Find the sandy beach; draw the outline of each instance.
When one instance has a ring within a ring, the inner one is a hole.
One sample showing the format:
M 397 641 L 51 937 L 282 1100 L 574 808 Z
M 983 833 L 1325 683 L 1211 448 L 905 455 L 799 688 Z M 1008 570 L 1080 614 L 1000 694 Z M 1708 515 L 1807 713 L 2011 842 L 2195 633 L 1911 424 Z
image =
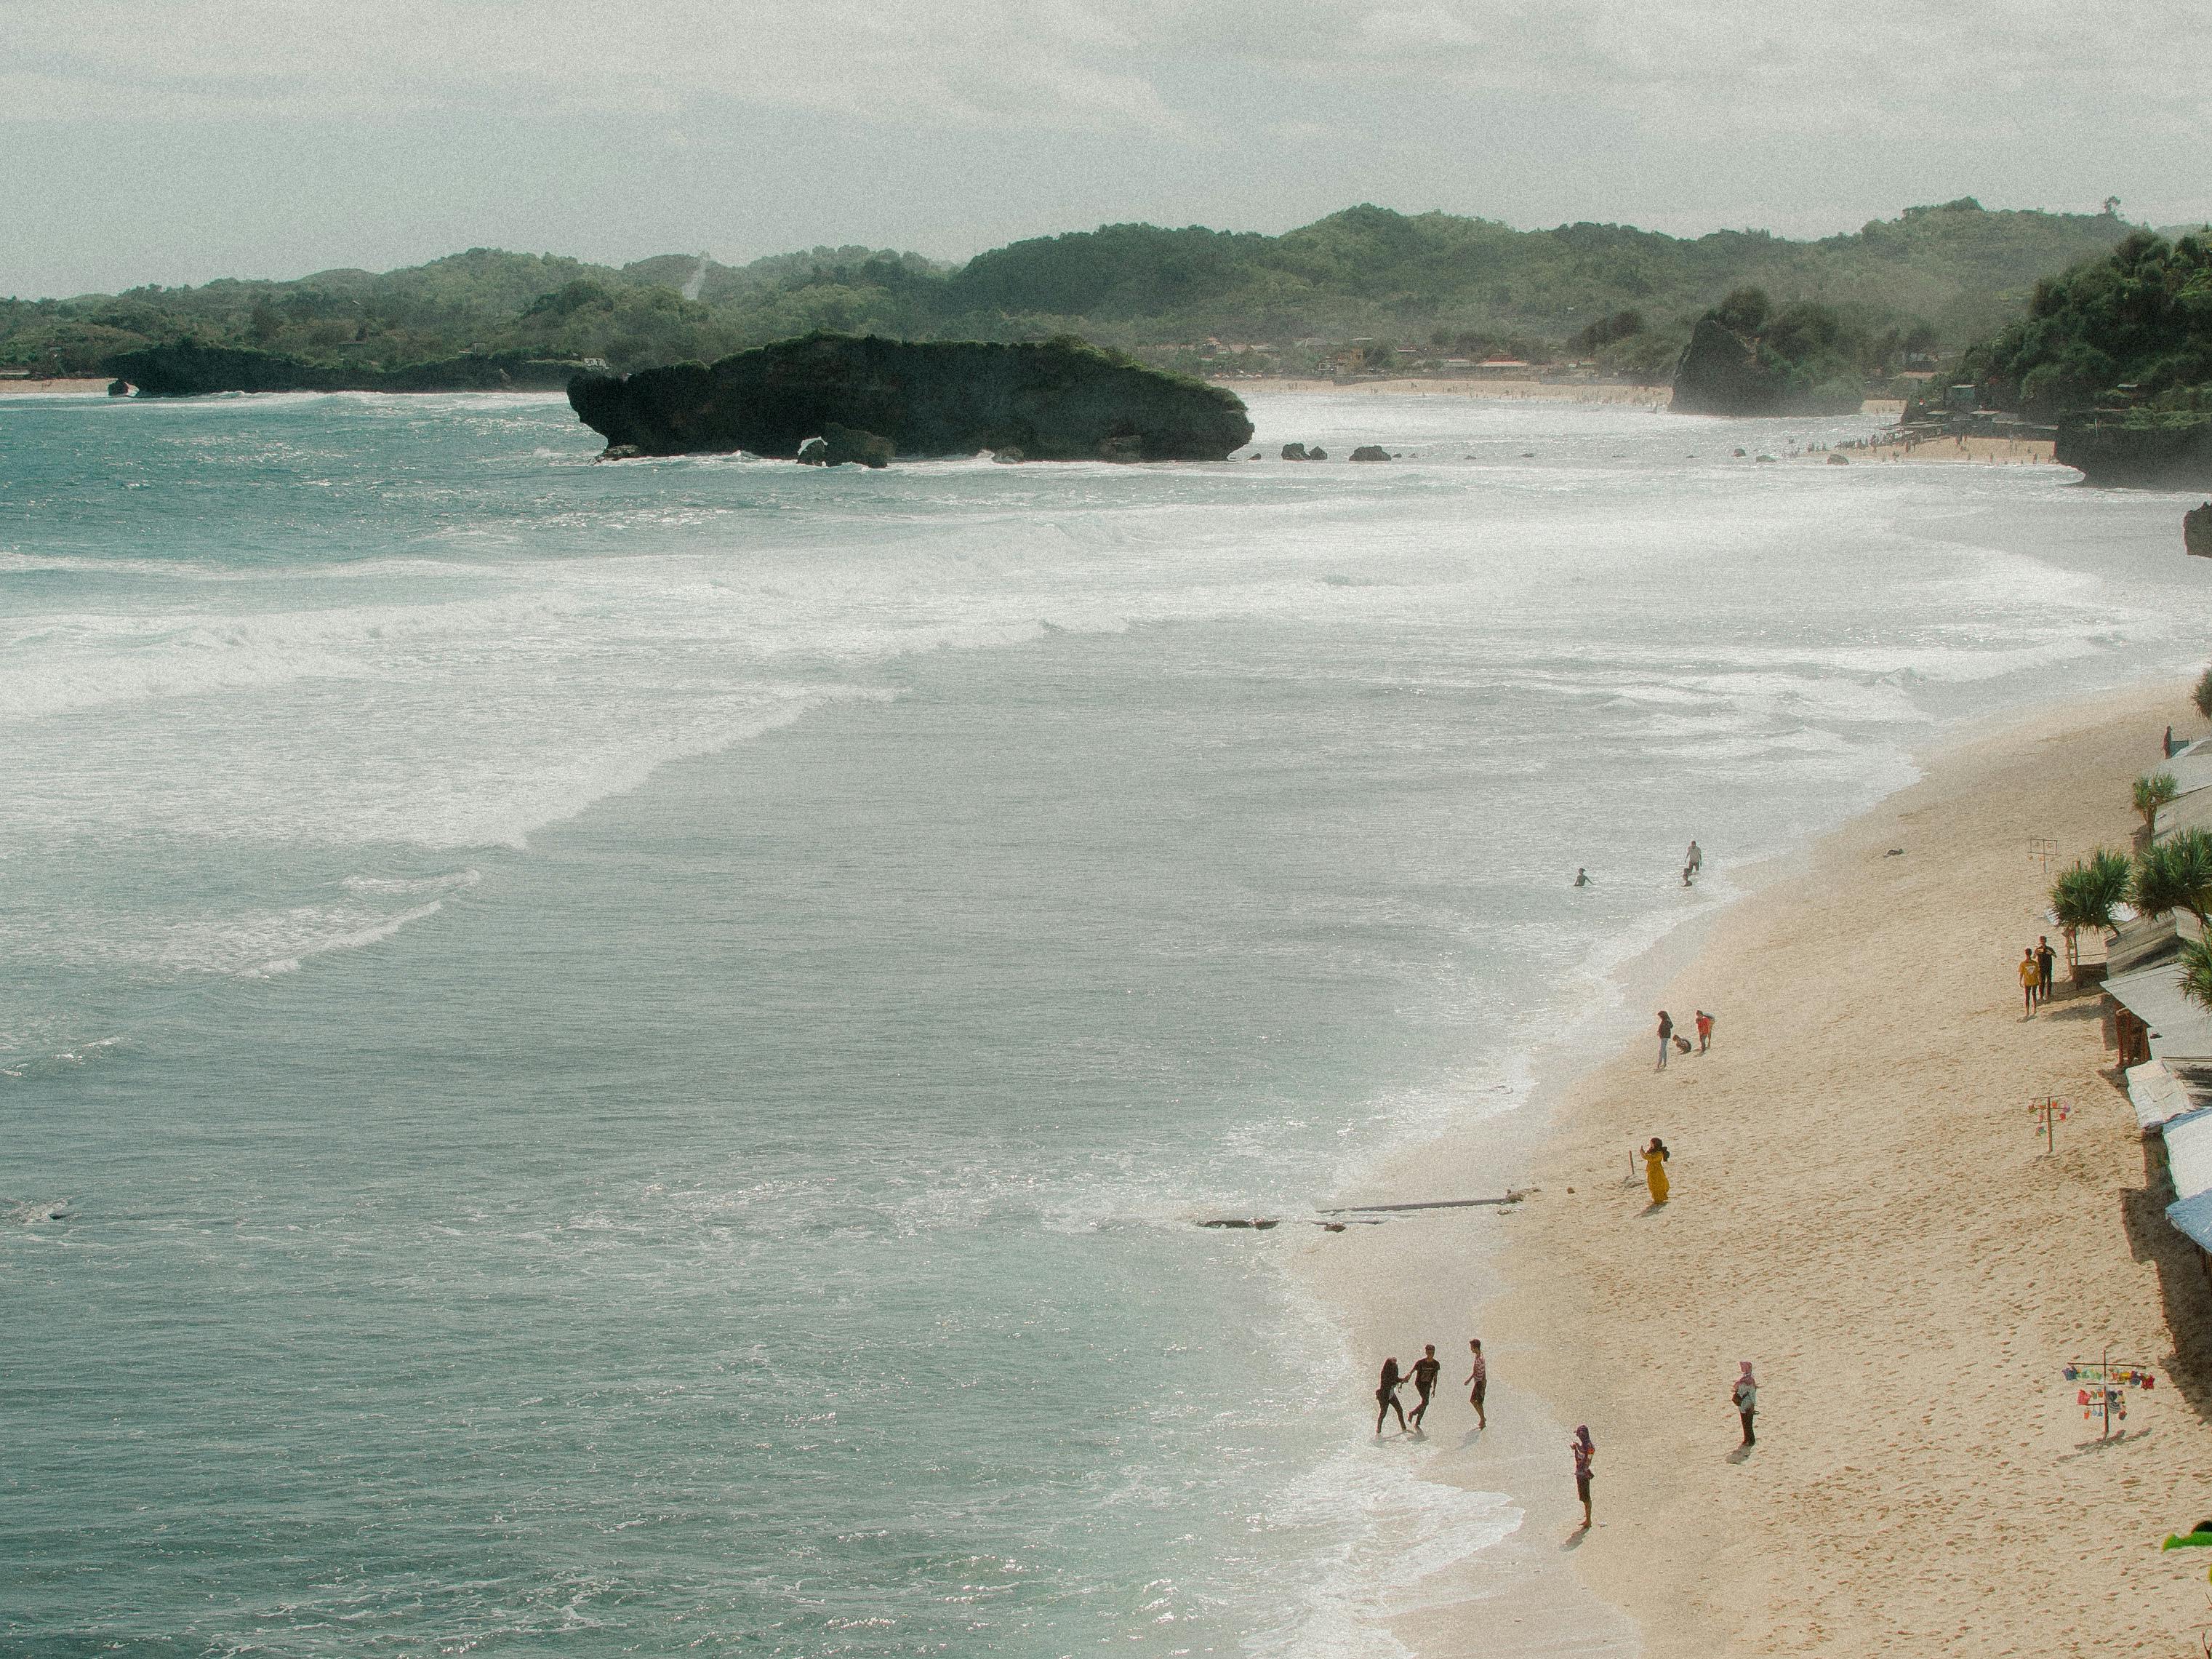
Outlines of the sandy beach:
M 42 379 L 0 377 L 0 395 L 59 395 L 70 396 L 106 395 L 110 382 L 107 379 L 79 377 Z
M 1540 401 L 1664 408 L 1671 397 L 1670 387 L 1601 382 L 1558 382 L 1533 379 L 1497 379 L 1486 377 L 1410 376 L 1338 381 L 1332 379 L 1268 376 L 1221 380 L 1218 383 L 1234 392 L 1341 393 L 1366 396 L 1442 396 L 1505 401 Z
M 1851 462 L 1926 462 L 1990 465 L 2056 465 L 2054 441 L 1977 436 L 1953 436 L 1911 442 L 1887 442 L 1865 450 L 1844 451 Z M 1826 454 L 1820 453 L 1798 459 L 1824 461 Z
M 1448 1389 L 1425 1445 L 1385 1439 L 1377 1454 L 1416 1456 L 1426 1477 L 1511 1492 L 1528 1518 L 1505 1548 L 1439 1576 L 1396 1630 L 1430 1659 L 1496 1650 L 1500 1632 L 1544 1625 L 1560 1637 L 1515 1652 L 1633 1651 L 1620 1609 L 1652 1655 L 2185 1653 L 2211 1620 L 2203 1561 L 2156 1547 L 2212 1510 L 2201 1472 L 2212 1451 L 2212 1373 L 2176 1357 L 2212 1342 L 2212 1296 L 2192 1250 L 2170 1227 L 2100 1036 L 2098 997 L 2066 992 L 2025 1020 L 2012 964 L 2040 933 L 2049 878 L 2027 853 L 2030 836 L 2052 836 L 2063 859 L 2129 838 L 2128 784 L 2157 758 L 2159 732 L 2188 709 L 2183 687 L 2160 684 L 1975 735 L 1923 760 L 1923 780 L 1838 832 L 1677 950 L 1631 973 L 1649 1006 L 1718 1013 L 1713 1050 L 1654 1071 L 1655 1041 L 1642 1037 L 1553 1092 L 1538 1146 L 1479 1124 L 1410 1158 L 1372 1183 L 1381 1200 L 1454 1196 L 1523 1179 L 1539 1190 L 1515 1210 L 1442 1212 L 1315 1240 L 1305 1258 L 1320 1291 L 1344 1310 L 1358 1356 L 1413 1358 L 1433 1339 L 1455 1384 L 1476 1333 L 1492 1358 L 1491 1431 L 1476 1436 L 1463 1389 Z M 2105 1348 L 2160 1373 L 2108 1444 L 2083 1418 L 2059 1368 Z M 1565 1438 L 1582 1421 L 1599 1443 L 1595 1529 L 1580 1534 Z M 1728 1392 L 1740 1358 L 1755 1362 L 1762 1388 L 1759 1447 L 1743 1455 Z M 1628 1154 L 1655 1133 L 1672 1148 L 1673 1201 L 1654 1209 Z M 2028 1103 L 2049 1093 L 2071 1107 L 2047 1155 Z M 1346 1401 L 1347 1433 L 1366 1433 L 1357 1401 Z M 1485 1266 L 1503 1240 L 1501 1288 Z

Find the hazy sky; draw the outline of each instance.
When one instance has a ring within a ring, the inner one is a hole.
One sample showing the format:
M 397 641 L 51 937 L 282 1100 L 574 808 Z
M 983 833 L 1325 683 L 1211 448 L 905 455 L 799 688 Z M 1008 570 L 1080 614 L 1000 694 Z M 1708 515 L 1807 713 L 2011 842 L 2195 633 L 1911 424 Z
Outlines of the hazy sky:
M 1279 231 L 1358 201 L 1482 215 L 1527 228 L 1593 218 L 1687 233 L 1736 225 L 1818 234 L 1968 193 L 1990 204 L 2091 210 L 2117 194 L 2128 217 L 2160 224 L 2211 216 L 2212 4 L 2204 0 L 1881 0 L 1844 7 L 1694 0 L 1257 0 L 1235 6 L 1165 0 L 0 0 L 0 293 L 34 295 L 352 265 L 383 269 L 482 244 L 620 262 L 654 252 L 705 250 L 729 261 L 829 241 L 893 245 L 951 258 L 1018 237 L 1125 220 Z

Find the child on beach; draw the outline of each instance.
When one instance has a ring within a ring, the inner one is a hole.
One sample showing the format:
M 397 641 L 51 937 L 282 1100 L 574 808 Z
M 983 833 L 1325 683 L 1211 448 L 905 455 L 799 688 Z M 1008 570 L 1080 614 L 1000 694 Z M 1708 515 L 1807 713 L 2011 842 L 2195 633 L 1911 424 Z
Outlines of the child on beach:
M 1714 1016 L 1699 1008 L 1695 1013 L 1694 1024 L 1698 1036 L 1698 1050 L 1701 1054 L 1708 1050 L 1714 1024 Z
M 1659 1043 L 1658 1058 L 1655 1070 L 1666 1069 L 1674 1030 L 1674 1024 L 1668 1013 L 1662 1009 L 1657 1015 L 1657 1034 Z
M 1383 1364 L 1375 1396 L 1379 1402 L 1376 1430 L 1377 1437 L 1382 1434 L 1385 1417 L 1390 1413 L 1396 1412 L 1401 1432 L 1407 1428 L 1405 1414 L 1397 1397 L 1402 1381 L 1396 1358 L 1389 1356 Z
M 1592 1526 L 1591 1486 L 1595 1447 L 1585 1424 L 1577 1427 L 1570 1444 L 1574 1462 L 1574 1470 L 1577 1495 L 1583 1506 L 1583 1527 L 1586 1529 Z
M 1487 1379 L 1486 1364 L 1480 1339 L 1470 1339 L 1471 1370 L 1466 1381 L 1471 1389 L 1470 1403 L 1478 1413 L 1478 1429 L 1486 1429 L 1486 1407 Z
M 2023 958 L 2018 965 L 2018 978 L 2023 991 L 2025 1017 L 2032 1018 L 2041 975 L 2033 947 L 2024 947 Z

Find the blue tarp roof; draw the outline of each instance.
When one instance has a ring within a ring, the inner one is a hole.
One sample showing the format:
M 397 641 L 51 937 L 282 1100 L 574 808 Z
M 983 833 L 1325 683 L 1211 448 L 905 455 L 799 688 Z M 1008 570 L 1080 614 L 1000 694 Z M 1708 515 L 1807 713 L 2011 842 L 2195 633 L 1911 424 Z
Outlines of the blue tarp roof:
M 2171 1224 L 2203 1249 L 2212 1253 L 2212 1189 L 2179 1200 L 2166 1207 L 2166 1214 Z

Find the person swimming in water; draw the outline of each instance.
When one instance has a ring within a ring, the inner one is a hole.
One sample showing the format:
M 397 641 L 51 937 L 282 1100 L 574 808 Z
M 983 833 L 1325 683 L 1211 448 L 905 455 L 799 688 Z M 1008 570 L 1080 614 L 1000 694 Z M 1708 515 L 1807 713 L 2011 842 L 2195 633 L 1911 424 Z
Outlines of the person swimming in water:
M 1592 884 L 1584 868 L 1578 866 L 1577 875 L 1572 885 L 1577 888 L 1585 887 Z

